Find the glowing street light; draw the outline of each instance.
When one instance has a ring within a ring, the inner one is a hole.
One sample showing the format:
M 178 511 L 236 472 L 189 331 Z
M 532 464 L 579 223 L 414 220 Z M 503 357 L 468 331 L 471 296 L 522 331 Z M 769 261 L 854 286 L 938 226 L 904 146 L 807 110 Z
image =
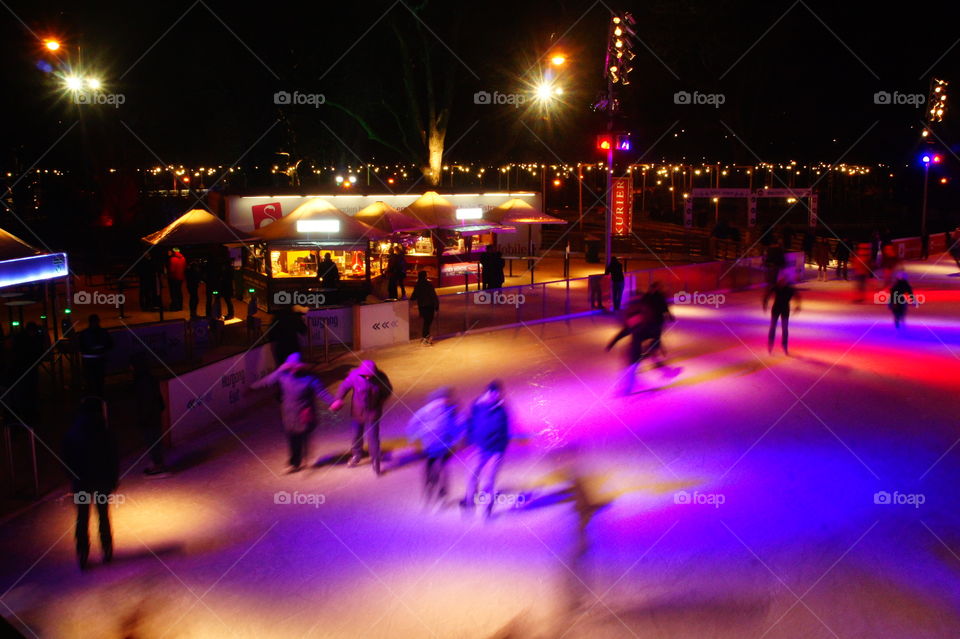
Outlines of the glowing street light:
M 100 80 L 96 78 L 86 78 L 86 84 L 88 88 L 94 90 L 98 90 L 102 88 L 102 84 Z
M 54 39 L 48 39 L 43 42 L 45 48 L 51 52 L 59 50 L 61 46 L 60 42 Z
M 566 61 L 566 57 L 563 53 L 558 53 L 553 55 L 550 59 L 551 64 L 554 66 L 562 66 Z
M 69 76 L 65 78 L 65 87 L 69 90 L 74 91 L 78 91 L 82 89 L 84 84 L 82 78 L 75 76 Z

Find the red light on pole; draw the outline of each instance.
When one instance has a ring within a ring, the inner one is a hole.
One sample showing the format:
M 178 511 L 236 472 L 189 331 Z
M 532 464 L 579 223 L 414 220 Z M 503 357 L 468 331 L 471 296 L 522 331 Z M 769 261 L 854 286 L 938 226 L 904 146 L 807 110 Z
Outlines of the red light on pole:
M 596 139 L 596 149 L 603 151 L 608 151 L 612 149 L 614 144 L 613 136 L 609 135 L 598 135 Z
M 932 161 L 934 164 L 938 164 L 942 162 L 942 156 L 938 154 L 934 154 L 932 157 Z

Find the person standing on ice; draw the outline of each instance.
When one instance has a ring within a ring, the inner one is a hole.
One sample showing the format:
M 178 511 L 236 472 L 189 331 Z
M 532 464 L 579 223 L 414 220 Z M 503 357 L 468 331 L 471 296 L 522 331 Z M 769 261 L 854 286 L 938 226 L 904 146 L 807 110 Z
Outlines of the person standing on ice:
M 800 296 L 796 289 L 785 276 L 781 276 L 773 287 L 766 292 L 763 299 L 763 310 L 767 310 L 770 298 L 774 299 L 772 308 L 771 321 L 768 337 L 768 353 L 772 353 L 776 335 L 777 323 L 779 318 L 781 325 L 782 347 L 785 355 L 789 355 L 788 344 L 790 306 L 791 300 L 795 301 L 794 313 L 800 311 Z
M 349 373 L 338 389 L 335 400 L 331 405 L 330 409 L 337 412 L 343 405 L 345 396 L 352 391 L 351 416 L 354 432 L 351 457 L 348 465 L 352 467 L 359 465 L 363 455 L 363 442 L 366 437 L 373 468 L 375 475 L 381 476 L 380 424 L 384 405 L 394 391 L 386 374 L 378 368 L 372 360 L 363 360 L 360 365 Z
M 89 554 L 89 522 L 91 505 L 95 506 L 98 514 L 98 528 L 104 562 L 109 563 L 113 556 L 113 542 L 111 525 L 109 517 L 109 505 L 119 482 L 119 454 L 116 436 L 107 426 L 103 399 L 88 396 L 82 399 L 76 419 L 65 436 L 63 450 L 63 461 L 71 477 L 71 489 L 77 509 L 75 537 L 78 562 L 81 570 L 87 570 Z
M 467 420 L 467 442 L 475 448 L 470 460 L 465 497 L 460 504 L 463 511 L 471 511 L 476 504 L 484 505 L 484 514 L 488 518 L 492 515 L 496 494 L 496 481 L 510 438 L 510 416 L 504 402 L 502 381 L 494 380 L 489 383 L 485 391 L 472 403 Z
M 282 423 L 288 439 L 289 449 L 289 473 L 301 471 L 310 433 L 315 429 L 317 421 L 316 399 L 319 398 L 332 406 L 334 399 L 319 380 L 309 372 L 310 366 L 302 361 L 300 354 L 295 352 L 289 355 L 281 366 L 268 375 L 252 384 L 250 388 L 255 389 L 275 384 L 279 385 L 281 392 L 281 405 Z
M 462 435 L 462 427 L 457 414 L 457 405 L 451 387 L 441 387 L 430 394 L 425 405 L 415 412 L 408 425 L 408 434 L 411 440 L 418 442 L 426 457 L 424 489 L 424 496 L 427 504 L 441 500 L 447 495 L 447 479 L 446 466 Z
M 908 307 L 908 303 L 919 307 L 918 300 L 911 286 L 907 280 L 905 272 L 901 270 L 894 275 L 894 282 L 889 291 L 889 300 L 888 305 L 893 315 L 895 328 L 900 329 L 904 327 L 904 322 Z

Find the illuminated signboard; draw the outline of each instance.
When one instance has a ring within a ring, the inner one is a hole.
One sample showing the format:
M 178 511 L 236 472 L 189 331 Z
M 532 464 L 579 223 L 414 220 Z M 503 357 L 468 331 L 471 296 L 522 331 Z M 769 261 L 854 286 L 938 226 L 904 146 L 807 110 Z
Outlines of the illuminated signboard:
M 611 208 L 612 216 L 612 231 L 614 236 L 625 236 L 631 234 L 632 222 L 632 197 L 631 178 L 627 177 L 618 177 L 613 179 L 611 198 L 612 204 Z
M 317 220 L 298 220 L 296 224 L 296 230 L 300 233 L 338 233 L 340 230 L 340 220 L 336 219 L 319 219 Z
M 472 207 L 468 208 L 458 208 L 456 211 L 456 218 L 459 220 L 475 220 L 482 219 L 483 215 L 483 210 L 479 207 Z
M 68 274 L 67 256 L 63 253 L 55 253 L 26 257 L 0 262 L 0 288 L 62 277 Z

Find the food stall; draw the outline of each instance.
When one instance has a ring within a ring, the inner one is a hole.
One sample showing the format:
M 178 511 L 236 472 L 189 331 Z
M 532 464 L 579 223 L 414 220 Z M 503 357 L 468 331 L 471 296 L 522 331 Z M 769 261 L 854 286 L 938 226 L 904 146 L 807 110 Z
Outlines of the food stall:
M 279 307 L 288 305 L 315 306 L 360 302 L 369 294 L 373 280 L 381 276 L 380 241 L 390 235 L 345 214 L 324 200 L 318 198 L 306 202 L 289 214 L 258 229 L 254 234 L 260 241 L 246 248 L 243 267 L 245 285 L 256 292 L 258 305 L 270 312 Z M 338 282 L 322 278 L 322 262 L 329 253 L 339 273 Z
M 454 278 L 451 283 L 460 283 L 465 273 L 475 282 L 479 256 L 489 244 L 495 244 L 495 233 L 514 232 L 515 229 L 485 220 L 482 207 L 458 207 L 437 193 L 431 190 L 403 209 L 404 213 L 419 220 L 420 224 L 416 228 L 425 230 L 411 239 L 406 257 L 408 263 L 427 271 L 440 287 L 445 284 L 445 279 Z

